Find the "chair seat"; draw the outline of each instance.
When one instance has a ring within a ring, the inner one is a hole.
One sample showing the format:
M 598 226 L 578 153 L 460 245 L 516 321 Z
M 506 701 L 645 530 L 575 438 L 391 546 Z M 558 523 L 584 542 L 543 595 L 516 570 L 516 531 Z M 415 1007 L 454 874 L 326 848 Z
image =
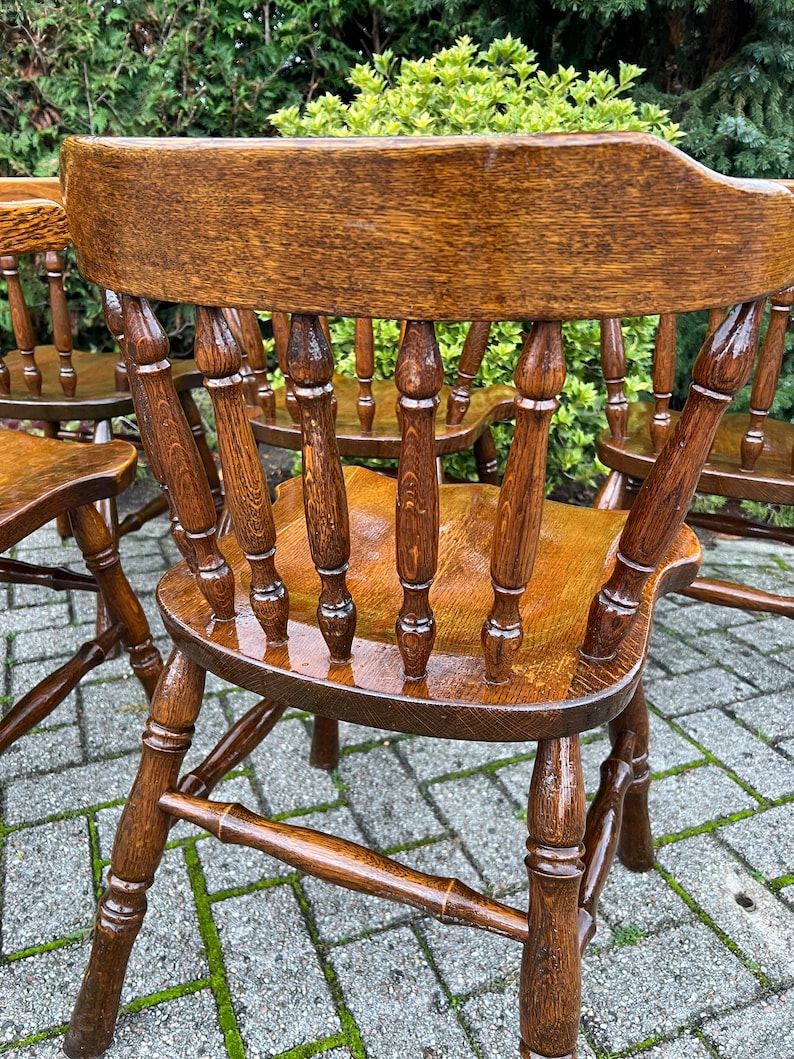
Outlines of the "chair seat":
M 23 361 L 18 350 L 10 351 L 4 359 L 12 381 L 12 394 L 0 396 L 0 418 L 38 418 L 50 420 L 97 419 L 134 414 L 131 393 L 117 390 L 116 371 L 118 353 L 94 353 L 72 350 L 71 359 L 77 378 L 76 397 L 69 398 L 64 395 L 58 379 L 59 354 L 53 345 L 42 345 L 35 348 L 35 357 L 42 376 L 42 391 L 39 397 L 32 397 L 25 385 Z M 184 360 L 175 359 L 171 362 L 176 391 L 180 392 L 200 386 L 202 381 L 192 359 Z M 26 410 L 19 409 L 24 403 Z
M 27 434 L 21 431 L 0 430 L 0 552 L 4 551 L 64 511 L 116 495 L 131 483 L 135 475 L 136 449 L 125 441 L 113 441 L 99 445 L 69 444 Z
M 425 681 L 406 682 L 393 631 L 402 593 L 394 568 L 394 514 L 397 487 L 394 480 L 362 468 L 345 469 L 351 525 L 351 557 L 347 583 L 361 611 L 350 664 L 331 666 L 315 617 L 319 583 L 308 549 L 300 478 L 279 485 L 274 510 L 278 534 L 277 569 L 290 590 L 289 643 L 269 648 L 250 606 L 248 566 L 232 533 L 222 539 L 222 549 L 236 576 L 236 618 L 215 622 L 185 562 L 175 567 L 159 582 L 158 599 L 168 631 L 200 664 L 258 693 L 276 698 L 284 693 L 295 703 L 295 680 L 305 683 L 313 712 L 366 724 L 422 734 L 477 739 L 534 739 L 551 732 L 575 732 L 602 723 L 618 712 L 639 678 L 650 629 L 652 602 L 664 587 L 684 586 L 696 574 L 701 547 L 688 527 L 682 529 L 660 570 L 648 583 L 639 617 L 615 659 L 607 663 L 583 662 L 579 654 L 590 604 L 612 563 L 625 514 L 546 502 L 536 566 L 538 577 L 529 584 L 524 611 L 525 635 L 509 685 L 491 686 L 484 681 L 479 631 L 492 603 L 489 550 L 499 489 L 484 485 L 455 484 L 441 486 L 441 542 L 438 572 L 431 595 L 438 634 Z M 560 718 L 560 710 L 569 710 L 567 721 Z
M 335 430 L 341 456 L 399 458 L 402 432 L 397 417 L 394 384 L 392 380 L 373 380 L 372 393 L 375 404 L 375 412 L 371 431 L 363 434 L 357 408 L 359 380 L 335 374 L 333 382 L 336 405 Z M 439 393 L 439 413 L 436 419 L 436 456 L 467 450 L 492 423 L 513 418 L 515 389 L 507 384 L 472 389 L 470 405 L 461 424 L 449 425 L 443 421 L 450 388 L 444 386 Z M 276 388 L 276 413 L 274 422 L 265 422 L 261 415 L 250 420 L 257 442 L 299 451 L 301 444 L 300 426 L 295 423 L 286 407 L 282 388 Z
M 763 451 L 751 473 L 743 472 L 740 465 L 740 442 L 748 428 L 748 413 L 731 413 L 723 417 L 707 462 L 700 477 L 699 487 L 701 491 L 723 496 L 769 503 L 794 504 L 794 476 L 791 472 L 792 456 L 794 449 L 794 424 L 768 418 L 764 424 L 765 441 Z M 650 402 L 634 402 L 629 407 L 627 434 L 625 438 L 618 439 L 605 432 L 598 438 L 598 456 L 607 466 L 635 478 L 645 479 L 656 458 L 650 442 L 649 429 L 654 409 Z M 680 414 L 671 411 L 671 423 L 675 424 Z

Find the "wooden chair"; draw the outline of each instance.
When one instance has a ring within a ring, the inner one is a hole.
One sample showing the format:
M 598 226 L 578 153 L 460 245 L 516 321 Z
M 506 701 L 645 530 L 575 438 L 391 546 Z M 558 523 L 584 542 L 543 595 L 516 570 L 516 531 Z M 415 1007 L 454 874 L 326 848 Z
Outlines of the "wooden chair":
M 0 246 L 0 272 L 5 282 L 16 348 L 0 352 L 0 419 L 41 421 L 46 436 L 103 442 L 113 436 L 112 419 L 131 415 L 134 411 L 123 353 L 87 353 L 73 348 L 71 321 L 63 281 L 63 250 L 69 242 L 57 179 L 35 178 L 1 178 L 0 183 L 0 205 L 3 237 Z M 43 211 L 40 217 L 42 279 L 49 289 L 49 312 L 53 344 L 42 343 L 34 331 L 32 316 L 20 276 L 21 243 L 27 211 L 26 201 L 53 202 L 48 212 L 49 236 Z M 199 415 L 190 391 L 201 386 L 201 376 L 192 360 L 174 360 L 174 382 L 211 479 L 215 503 L 220 514 L 222 506 L 222 490 Z M 104 504 L 105 516 L 113 531 L 123 536 L 167 509 L 166 497 L 159 496 L 118 523 L 113 497 Z M 66 516 L 58 523 L 63 536 L 69 531 Z M 67 427 L 78 422 L 77 433 Z
M 482 365 L 490 330 L 490 322 L 476 320 L 469 328 L 459 359 L 455 386 L 442 386 L 438 396 L 443 413 L 435 420 L 435 447 L 439 476 L 443 479 L 443 457 L 473 449 L 479 481 L 499 484 L 496 445 L 490 428 L 494 423 L 512 419 L 515 389 L 506 385 L 472 387 Z M 335 373 L 333 381 L 335 404 L 335 427 L 340 456 L 356 459 L 397 459 L 400 453 L 401 429 L 392 380 L 375 379 L 375 352 L 372 319 L 356 319 L 354 341 L 356 379 Z M 300 451 L 301 443 L 300 415 L 288 364 L 289 317 L 286 313 L 274 312 L 272 319 L 277 361 L 286 382 L 275 390 L 271 388 L 261 350 L 258 326 L 248 313 L 226 316 L 237 345 L 248 353 L 251 372 L 247 402 L 256 412 L 250 419 L 256 441 L 280 448 Z M 330 341 L 329 329 L 323 317 L 322 324 L 326 338 Z
M 769 320 L 753 374 L 749 413 L 731 413 L 723 416 L 698 483 L 698 491 L 728 498 L 794 506 L 794 425 L 768 416 L 779 380 L 787 328 L 794 296 L 794 288 L 787 288 L 769 298 Z M 625 357 L 619 321 L 605 321 L 602 327 L 602 363 L 609 393 L 607 408 L 608 428 L 598 438 L 598 457 L 611 471 L 597 498 L 596 506 L 606 509 L 629 508 L 681 413 L 669 409 L 676 369 L 676 316 L 666 315 L 660 318 L 654 355 L 652 401 L 628 402 L 624 391 Z M 697 599 L 743 609 L 794 616 L 794 596 L 781 596 L 758 588 L 699 576 L 683 593 Z M 719 511 L 712 513 L 689 511 L 688 524 L 740 536 L 776 540 L 794 546 L 794 530 Z M 725 316 L 724 310 L 711 310 L 708 331 L 713 331 Z
M 581 951 L 595 930 L 595 908 L 614 850 L 632 869 L 648 869 L 654 859 L 647 810 L 647 717 L 641 681 L 656 598 L 689 582 L 698 569 L 700 545 L 683 520 L 723 410 L 751 371 L 765 296 L 794 279 L 794 197 L 777 185 L 718 177 L 658 139 L 638 133 L 520 137 L 215 141 L 70 139 L 62 151 L 65 199 L 80 265 L 90 279 L 120 294 L 142 435 L 172 495 L 185 562 L 165 574 L 157 596 L 175 646 L 153 701 L 139 773 L 118 832 L 88 968 L 64 1046 L 69 1056 L 97 1056 L 110 1042 L 128 955 L 144 915 L 146 896 L 173 820 L 187 819 L 227 841 L 255 847 L 330 882 L 417 906 L 442 918 L 510 936 L 523 945 L 520 1032 L 524 1059 L 573 1059 L 579 1023 Z M 421 874 L 353 843 L 206 799 L 213 780 L 240 758 L 286 706 L 387 729 L 454 739 L 538 741 L 528 803 L 529 914 L 447 879 Z M 735 305 L 701 350 L 687 407 L 627 514 L 544 502 L 547 427 L 566 374 L 560 320 L 685 311 L 715 304 Z M 443 376 L 432 321 L 535 319 L 516 370 L 515 436 L 502 486 L 437 483 L 433 419 Z M 319 314 L 407 320 L 395 376 L 403 428 L 397 481 L 357 467 L 342 470 L 333 426 L 332 362 Z M 292 312 L 287 361 L 302 424 L 303 477 L 281 485 L 272 509 L 246 416 L 238 349 L 219 306 Z M 212 395 L 233 532 L 218 542 L 209 488 L 169 379 L 167 341 L 148 304 L 150 297 L 197 304 L 196 359 Z M 178 778 L 209 670 L 267 697 L 228 735 L 209 768 Z M 607 722 L 613 736 L 600 791 L 586 813 L 579 734 Z
M 0 555 L 0 582 L 43 585 L 58 590 L 84 590 L 101 594 L 109 615 L 108 627 L 82 645 L 73 657 L 28 691 L 0 720 L 0 753 L 47 716 L 89 671 L 108 658 L 117 644 L 123 642 L 129 653 L 131 666 L 151 699 L 162 667 L 160 655 L 152 640 L 147 619 L 122 569 L 115 541 L 94 505 L 117 495 L 129 485 L 135 474 L 136 450 L 127 442 L 111 441 L 104 445 L 80 446 L 9 430 L 0 430 L 0 553 L 7 552 L 34 531 L 61 514 L 70 518 L 76 542 L 84 555 L 88 574 L 61 567 L 37 566 Z

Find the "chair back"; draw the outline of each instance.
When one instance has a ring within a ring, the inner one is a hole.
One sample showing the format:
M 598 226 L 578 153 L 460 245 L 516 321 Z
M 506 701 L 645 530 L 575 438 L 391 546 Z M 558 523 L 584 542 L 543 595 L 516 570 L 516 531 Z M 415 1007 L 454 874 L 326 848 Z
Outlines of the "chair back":
M 72 328 L 64 286 L 64 265 L 62 252 L 69 244 L 68 228 L 57 179 L 41 178 L 5 178 L 0 181 L 0 274 L 4 279 L 12 331 L 18 353 L 22 379 L 15 379 L 6 359 L 7 349 L 0 352 L 0 397 L 41 399 L 43 393 L 59 392 L 67 399 L 77 395 L 78 377 L 72 358 L 73 348 Z M 50 336 L 37 335 L 24 278 L 25 268 L 19 260 L 33 254 L 35 274 L 47 282 L 52 343 L 58 355 L 54 359 L 37 353 Z M 129 388 L 123 361 L 119 359 L 116 364 L 116 390 L 121 393 L 128 392 Z M 48 370 L 54 374 L 57 362 L 57 378 L 48 387 L 42 374 Z
M 581 656 L 595 667 L 612 657 L 639 609 L 644 583 L 667 553 L 679 529 L 723 410 L 751 370 L 765 296 L 794 281 L 794 195 L 773 183 L 736 181 L 712 173 L 659 139 L 634 132 L 501 137 L 298 140 L 156 140 L 73 138 L 61 153 L 64 198 L 80 267 L 88 278 L 120 295 L 142 437 L 165 477 L 181 528 L 183 548 L 218 621 L 234 615 L 234 584 L 214 532 L 215 514 L 199 460 L 169 381 L 168 342 L 149 305 L 150 298 L 196 304 L 196 361 L 212 398 L 228 503 L 237 537 L 251 567 L 251 603 L 271 646 L 288 637 L 289 589 L 279 578 L 277 541 L 267 487 L 246 417 L 238 346 L 222 307 L 292 314 L 285 357 L 302 428 L 304 504 L 310 551 L 321 583 L 316 617 L 334 664 L 350 660 L 359 607 L 366 621 L 367 598 L 353 601 L 347 586 L 350 540 L 345 480 L 334 433 L 333 359 L 321 318 L 326 315 L 405 320 L 395 377 L 403 433 L 394 517 L 395 569 L 403 598 L 395 613 L 395 634 L 409 682 L 424 678 L 436 634 L 431 595 L 442 532 L 466 555 L 466 526 L 440 526 L 433 424 L 443 375 L 433 321 L 532 321 L 516 370 L 515 435 L 496 508 L 491 555 L 492 603 L 482 622 L 483 673 L 492 685 L 510 683 L 511 662 L 524 637 L 520 602 L 529 585 L 541 526 L 549 426 L 566 373 L 561 325 L 564 320 L 675 313 L 720 304 L 733 307 L 700 351 L 688 407 L 636 500 L 581 635 Z

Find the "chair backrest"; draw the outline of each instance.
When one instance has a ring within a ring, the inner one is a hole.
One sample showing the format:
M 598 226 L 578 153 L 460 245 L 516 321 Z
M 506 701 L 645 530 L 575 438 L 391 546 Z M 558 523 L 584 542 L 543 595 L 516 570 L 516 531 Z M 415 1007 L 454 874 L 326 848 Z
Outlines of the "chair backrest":
M 772 183 L 730 180 L 710 172 L 660 140 L 636 133 L 506 137 L 237 141 L 69 139 L 61 152 L 65 202 L 80 267 L 89 279 L 122 295 L 127 350 L 138 371 L 139 422 L 167 482 L 197 577 L 218 619 L 233 616 L 233 579 L 214 536 L 214 510 L 189 433 L 169 386 L 166 340 L 147 299 L 197 304 L 196 358 L 214 403 L 227 497 L 237 536 L 251 565 L 251 602 L 271 644 L 287 638 L 288 588 L 280 580 L 273 518 L 258 456 L 246 421 L 237 348 L 221 306 L 292 313 L 286 358 L 302 423 L 305 508 L 311 554 L 322 584 L 317 617 L 333 662 L 349 659 L 357 612 L 346 584 L 350 540 L 345 485 L 334 434 L 331 354 L 320 319 L 323 314 L 406 320 L 395 376 L 403 431 L 397 490 L 395 564 L 404 595 L 395 626 L 407 680 L 423 678 L 436 632 L 430 598 L 439 551 L 439 499 L 433 447 L 435 412 L 443 373 L 432 320 L 534 320 L 516 369 L 516 430 L 498 503 L 490 564 L 494 598 L 482 632 L 485 677 L 493 684 L 509 682 L 511 658 L 522 637 L 521 598 L 530 579 L 540 526 L 549 423 L 566 373 L 560 321 L 686 311 L 718 304 L 734 306 L 700 351 L 688 407 L 628 517 L 611 574 L 593 602 L 581 648 L 584 659 L 610 659 L 637 613 L 645 580 L 666 554 L 680 526 L 724 407 L 746 379 L 754 356 L 764 297 L 794 280 L 794 195 Z
M 53 343 L 57 352 L 58 380 L 63 397 L 72 398 L 77 394 L 78 378 L 72 359 L 73 348 L 72 329 L 64 286 L 64 266 L 62 252 L 69 244 L 68 230 L 58 180 L 49 178 L 2 178 L 0 182 L 0 274 L 4 278 L 14 340 L 20 355 L 22 375 L 27 395 L 33 398 L 41 398 L 43 382 L 42 368 L 47 369 L 46 359 L 37 355 L 37 347 L 46 343 L 46 336 L 37 335 L 20 268 L 20 258 L 34 254 L 34 271 L 46 278 L 49 300 L 49 316 Z M 15 381 L 5 359 L 0 359 L 0 396 L 11 397 Z M 123 361 L 116 362 L 116 390 L 128 393 L 129 386 Z M 33 242 L 29 237 L 31 230 L 36 233 Z
M 764 449 L 766 439 L 765 424 L 771 410 L 780 377 L 785 348 L 785 341 L 794 302 L 794 286 L 772 294 L 768 301 L 769 318 L 753 373 L 746 430 L 735 438 L 735 464 L 745 474 L 752 474 Z M 652 381 L 653 414 L 648 423 L 648 438 L 654 457 L 660 453 L 670 434 L 672 422 L 671 405 L 676 376 L 677 352 L 677 320 L 675 314 L 663 314 L 659 319 L 653 356 Z M 602 320 L 601 333 L 601 359 L 608 395 L 606 413 L 611 436 L 616 439 L 626 439 L 628 424 L 628 402 L 625 390 L 626 357 L 620 320 Z M 726 317 L 725 308 L 712 308 L 709 312 L 707 332 L 712 333 Z M 794 447 L 788 458 L 794 475 Z

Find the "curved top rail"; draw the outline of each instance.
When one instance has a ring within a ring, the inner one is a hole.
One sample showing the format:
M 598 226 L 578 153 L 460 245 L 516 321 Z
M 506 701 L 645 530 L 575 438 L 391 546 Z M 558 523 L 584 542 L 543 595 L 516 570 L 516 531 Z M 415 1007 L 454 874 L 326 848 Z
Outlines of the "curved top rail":
M 69 138 L 61 151 L 64 197 L 81 270 L 91 280 L 114 290 L 181 302 L 346 315 L 422 319 L 572 319 L 683 311 L 754 299 L 794 282 L 794 196 L 778 183 L 727 178 L 710 171 L 658 137 L 628 132 L 519 136 L 229 140 Z

